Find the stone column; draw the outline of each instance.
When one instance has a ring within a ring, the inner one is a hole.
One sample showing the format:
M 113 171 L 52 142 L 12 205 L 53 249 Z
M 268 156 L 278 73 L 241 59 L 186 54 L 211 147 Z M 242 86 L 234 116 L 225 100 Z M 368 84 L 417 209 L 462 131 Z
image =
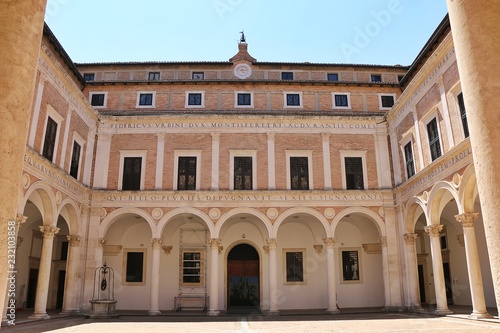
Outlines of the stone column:
M 443 267 L 441 248 L 440 241 L 440 233 L 443 229 L 443 225 L 431 225 L 423 228 L 429 234 L 432 260 L 433 274 L 437 308 L 435 311 L 436 314 L 448 314 L 452 313 L 448 308 L 447 303 L 446 290 Z
M 331 166 L 330 141 L 330 133 L 323 133 L 321 134 L 322 138 L 322 146 L 323 158 L 324 178 L 324 190 L 332 190 Z
M 422 311 L 419 294 L 419 289 L 417 265 L 418 266 L 416 249 L 415 245 L 415 241 L 418 235 L 414 233 L 408 233 L 404 235 L 404 249 L 406 265 L 406 270 L 408 285 L 408 307 L 410 311 Z
M 323 240 L 325 244 L 326 248 L 327 258 L 327 274 L 328 306 L 327 313 L 338 314 L 339 310 L 337 304 L 336 281 L 335 259 L 334 254 L 335 244 L 336 242 L 334 238 L 327 238 Z
M 161 315 L 159 308 L 159 300 L 160 268 L 160 259 L 161 249 L 164 241 L 160 238 L 151 238 L 152 250 L 152 263 L 151 280 L 150 303 L 150 309 L 147 313 L 151 316 Z
M 500 19 L 500 7 L 496 1 L 464 0 L 447 0 L 452 31 L 463 95 L 466 108 L 476 177 L 487 244 L 497 307 L 500 311 L 500 223 L 500 209 L 500 160 L 495 152 L 500 151 L 500 141 L 498 99 L 499 82 L 491 79 L 500 77 L 500 67 L 497 60 L 500 50 L 500 31 L 497 26 Z
M 220 314 L 219 307 L 218 296 L 219 290 L 218 286 L 219 282 L 218 274 L 219 268 L 219 247 L 221 243 L 221 239 L 210 239 L 209 243 L 210 245 L 210 296 L 209 294 L 210 299 L 208 315 L 211 316 L 217 316 Z
M 389 280 L 390 278 L 388 260 L 387 242 L 387 238 L 388 237 L 384 236 L 379 237 L 379 242 L 381 246 L 382 258 L 383 279 L 384 289 L 384 298 L 385 300 L 384 311 L 391 311 L 391 303 L 390 282 Z
M 47 303 L 49 288 L 51 268 L 52 258 L 53 242 L 54 236 L 58 233 L 60 229 L 56 227 L 43 225 L 45 226 L 40 226 L 40 230 L 43 234 L 43 239 L 41 255 L 39 269 L 37 286 L 35 304 L 34 312 L 29 318 L 45 319 L 49 319 L 50 317 L 46 312 Z
M 79 312 L 78 300 L 79 278 L 79 270 L 81 265 L 80 258 L 80 247 L 81 237 L 78 235 L 67 235 L 67 239 L 69 243 L 69 249 L 66 266 L 67 273 L 66 274 L 64 294 L 63 309 L 62 313 L 69 314 L 78 314 Z
M 278 294 L 277 271 L 277 260 L 276 255 L 278 240 L 276 239 L 268 239 L 267 242 L 269 250 L 269 285 L 270 293 L 269 291 L 270 299 L 270 307 L 268 313 L 270 315 L 276 315 L 279 313 L 278 306 Z
M 267 143 L 268 155 L 268 190 L 275 190 L 276 188 L 275 171 L 275 134 L 273 133 L 267 133 L 267 137 L 268 139 Z
M 1 172 L 0 185 L 0 244 L 7 244 L 8 236 L 8 222 L 15 219 L 17 210 L 19 187 L 23 166 L 23 161 L 28 135 L 28 129 L 32 107 L 37 65 L 42 36 L 46 0 L 21 1 L 9 0 L 0 1 L 0 46 L 0 99 L 2 103 L 0 110 L 0 116 L 3 125 L 0 134 L 0 168 Z M 4 300 L 6 295 L 8 274 L 6 269 L 0 269 L 0 300 Z M 0 253 L 0 262 L 2 267 L 6 266 L 8 255 L 7 251 L 3 249 Z M 4 303 L 0 301 L 0 313 L 4 313 Z
M 478 213 L 463 213 L 455 216 L 456 220 L 462 225 L 464 234 L 464 239 L 470 288 L 473 307 L 473 312 L 469 317 L 470 319 L 491 318 L 492 316 L 487 312 L 484 294 L 480 262 L 474 226 L 474 221 L 478 218 Z

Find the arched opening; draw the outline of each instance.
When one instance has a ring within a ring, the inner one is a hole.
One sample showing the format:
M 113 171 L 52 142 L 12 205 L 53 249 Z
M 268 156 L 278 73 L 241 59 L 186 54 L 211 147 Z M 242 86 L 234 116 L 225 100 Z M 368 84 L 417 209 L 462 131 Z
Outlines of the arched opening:
M 258 310 L 260 302 L 260 264 L 259 255 L 256 249 L 252 246 L 248 244 L 239 244 L 232 248 L 227 257 L 227 297 L 228 311 L 242 310 L 247 311 Z

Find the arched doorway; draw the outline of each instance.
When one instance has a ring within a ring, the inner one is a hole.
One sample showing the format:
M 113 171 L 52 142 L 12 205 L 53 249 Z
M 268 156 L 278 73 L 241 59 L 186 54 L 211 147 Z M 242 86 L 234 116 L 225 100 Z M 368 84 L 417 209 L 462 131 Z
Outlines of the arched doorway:
M 259 309 L 260 299 L 260 272 L 259 255 L 256 249 L 252 246 L 248 244 L 241 244 L 236 246 L 228 253 L 227 264 L 227 284 L 228 310 L 252 310 Z

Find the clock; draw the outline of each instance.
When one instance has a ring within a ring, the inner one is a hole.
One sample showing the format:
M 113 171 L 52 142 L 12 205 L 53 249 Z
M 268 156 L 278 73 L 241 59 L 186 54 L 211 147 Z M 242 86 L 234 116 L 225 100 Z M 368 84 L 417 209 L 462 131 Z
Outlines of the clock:
M 247 64 L 242 63 L 235 66 L 233 72 L 236 77 L 240 79 L 245 79 L 251 76 L 252 72 L 252 71 L 251 67 Z

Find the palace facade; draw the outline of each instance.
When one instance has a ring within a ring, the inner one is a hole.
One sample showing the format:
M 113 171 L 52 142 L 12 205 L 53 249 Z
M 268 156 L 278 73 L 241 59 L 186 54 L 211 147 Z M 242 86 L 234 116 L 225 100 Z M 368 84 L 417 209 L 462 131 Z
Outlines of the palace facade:
M 152 315 L 175 310 L 202 310 L 211 315 L 243 309 L 275 314 L 283 310 L 321 309 L 334 314 L 345 308 L 373 307 L 386 309 L 420 311 L 423 304 L 435 305 L 436 313 L 447 314 L 451 304 L 473 306 L 472 318 L 489 317 L 487 308 L 497 306 L 478 196 L 467 123 L 449 20 L 445 17 L 411 66 L 260 62 L 251 56 L 243 35 L 233 58 L 219 62 L 74 63 L 46 25 L 42 41 L 22 177 L 19 186 L 16 264 L 16 308 L 33 312 L 34 317 L 47 318 L 47 309 L 59 309 L 67 313 L 88 313 L 94 290 L 94 271 L 105 263 L 115 271 L 114 294 L 118 310 L 142 310 Z

